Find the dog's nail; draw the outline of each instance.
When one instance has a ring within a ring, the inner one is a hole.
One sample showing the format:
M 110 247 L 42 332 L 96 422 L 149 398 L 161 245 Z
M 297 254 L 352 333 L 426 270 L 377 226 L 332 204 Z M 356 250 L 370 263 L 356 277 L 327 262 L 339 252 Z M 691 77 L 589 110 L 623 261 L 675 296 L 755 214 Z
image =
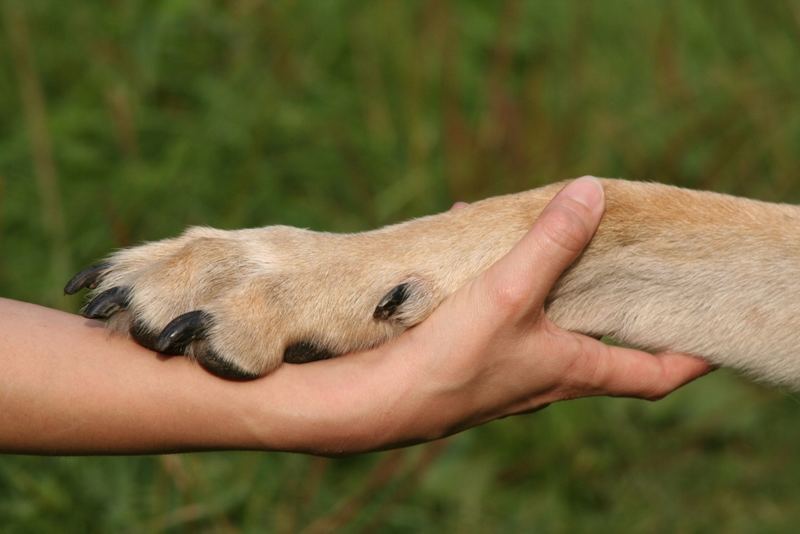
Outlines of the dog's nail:
M 134 321 L 129 330 L 131 336 L 137 343 L 146 348 L 154 351 L 159 352 L 156 346 L 156 344 L 158 337 L 154 331 L 146 327 L 142 323 Z
M 84 317 L 92 319 L 107 319 L 128 305 L 129 292 L 129 288 L 121 286 L 117 286 L 107 290 L 94 297 L 83 309 L 81 313 Z
M 211 373 L 219 377 L 231 380 L 236 380 L 240 381 L 257 379 L 260 375 L 246 371 L 238 366 L 224 359 L 211 349 L 206 348 L 197 352 L 195 357 L 202 367 Z
M 288 363 L 299 364 L 326 359 L 333 357 L 333 352 L 306 341 L 301 341 L 290 345 L 284 350 L 283 360 Z
M 396 286 L 381 299 L 374 311 L 373 318 L 380 320 L 387 320 L 396 312 L 398 308 L 409 296 L 409 283 L 403 283 Z
M 213 319 L 211 315 L 200 310 L 196 310 L 180 315 L 168 323 L 160 333 L 155 343 L 155 349 L 161 353 L 175 355 L 184 354 L 187 347 L 192 341 L 205 337 L 208 328 L 211 324 Z
M 64 288 L 64 294 L 71 295 L 85 288 L 95 289 L 102 275 L 110 268 L 110 263 L 106 262 L 102 262 L 90 266 L 82 270 L 71 278 Z

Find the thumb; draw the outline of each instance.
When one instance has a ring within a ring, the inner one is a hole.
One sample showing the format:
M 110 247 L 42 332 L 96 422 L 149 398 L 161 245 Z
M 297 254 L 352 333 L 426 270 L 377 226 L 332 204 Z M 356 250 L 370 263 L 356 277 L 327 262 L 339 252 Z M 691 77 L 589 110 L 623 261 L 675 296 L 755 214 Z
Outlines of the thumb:
M 531 229 L 509 253 L 492 266 L 487 273 L 490 283 L 503 293 L 515 299 L 523 298 L 530 304 L 541 305 L 555 283 L 561 275 L 581 253 L 595 233 L 605 208 L 605 199 L 602 185 L 598 179 L 590 176 L 584 176 L 573 181 L 564 187 L 543 210 Z

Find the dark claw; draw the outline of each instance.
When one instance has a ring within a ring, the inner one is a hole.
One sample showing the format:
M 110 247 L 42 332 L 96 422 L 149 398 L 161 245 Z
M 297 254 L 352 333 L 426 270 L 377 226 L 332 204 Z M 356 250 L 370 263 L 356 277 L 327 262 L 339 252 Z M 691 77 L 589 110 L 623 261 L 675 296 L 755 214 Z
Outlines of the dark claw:
M 155 343 L 155 350 L 164 354 L 177 355 L 184 354 L 188 345 L 193 341 L 204 338 L 214 318 L 209 314 L 200 310 L 196 310 L 179 316 L 168 323 L 159 335 Z
M 234 364 L 223 359 L 215 352 L 210 349 L 206 349 L 198 352 L 195 357 L 198 361 L 206 370 L 219 377 L 232 380 L 237 380 L 242 381 L 255 379 L 259 377 L 258 375 L 244 370 Z
M 127 307 L 129 296 L 129 288 L 121 286 L 117 286 L 107 290 L 94 297 L 83 309 L 81 313 L 84 317 L 92 319 L 107 319 L 117 312 Z
M 284 350 L 283 360 L 288 363 L 299 364 L 332 358 L 334 354 L 328 350 L 306 341 L 302 341 L 290 345 Z
M 402 283 L 395 287 L 384 296 L 379 303 L 374 311 L 373 316 L 375 319 L 382 320 L 387 320 L 396 312 L 398 308 L 409 296 L 409 283 Z
M 79 272 L 71 278 L 64 288 L 64 293 L 68 295 L 74 294 L 82 289 L 86 288 L 95 289 L 101 277 L 110 267 L 110 262 L 102 262 L 90 266 Z
M 129 331 L 132 337 L 137 343 L 146 348 L 156 352 L 159 352 L 156 345 L 158 337 L 156 333 L 151 330 L 140 323 L 134 322 L 131 326 Z

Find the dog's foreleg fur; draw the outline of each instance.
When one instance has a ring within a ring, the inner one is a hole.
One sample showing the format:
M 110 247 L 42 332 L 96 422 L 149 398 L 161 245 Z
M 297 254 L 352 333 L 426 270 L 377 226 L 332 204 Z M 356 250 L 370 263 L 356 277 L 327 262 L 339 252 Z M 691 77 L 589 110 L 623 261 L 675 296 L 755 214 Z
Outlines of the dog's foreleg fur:
M 761 202 L 708 192 L 698 192 L 657 184 L 603 180 L 607 201 L 607 210 L 593 242 L 551 292 L 547 313 L 560 327 L 592 335 L 609 335 L 629 345 L 653 351 L 670 350 L 697 354 L 716 364 L 737 369 L 764 381 L 796 388 L 800 385 L 800 211 L 796 206 Z M 509 248 L 527 229 L 549 199 L 559 190 L 557 185 L 515 195 L 489 199 L 441 219 L 461 219 L 448 225 L 462 226 L 453 236 L 449 248 L 458 258 L 441 265 L 464 265 L 466 271 L 479 272 Z M 469 250 L 459 250 L 459 241 L 469 244 L 489 242 L 496 246 L 481 249 L 478 258 Z M 463 282 L 452 270 L 434 276 L 451 282 L 447 291 Z M 436 261 L 436 255 L 419 255 Z

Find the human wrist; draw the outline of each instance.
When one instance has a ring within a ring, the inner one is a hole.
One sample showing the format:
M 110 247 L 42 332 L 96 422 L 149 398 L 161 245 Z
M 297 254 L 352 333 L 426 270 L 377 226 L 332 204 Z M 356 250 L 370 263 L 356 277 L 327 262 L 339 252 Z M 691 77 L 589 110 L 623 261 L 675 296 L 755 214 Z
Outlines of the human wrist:
M 250 383 L 233 384 L 240 394 L 236 401 L 240 407 L 235 414 L 234 431 L 246 448 L 265 450 L 280 450 L 327 455 L 338 455 L 377 449 L 385 443 L 386 421 L 391 415 L 391 409 L 387 408 L 396 396 L 395 382 L 384 377 L 386 354 L 361 353 L 337 359 L 298 365 L 283 365 L 268 376 Z
M 470 378 L 453 371 L 452 365 L 441 359 L 447 358 L 432 340 L 438 339 L 421 326 L 406 333 L 401 337 L 380 349 L 380 357 L 375 359 L 375 367 L 371 377 L 374 381 L 370 386 L 375 395 L 362 404 L 380 405 L 380 410 L 364 410 L 365 430 L 363 437 L 365 443 L 379 443 L 382 449 L 430 441 L 444 437 L 473 426 L 470 422 L 480 408 L 473 397 L 475 392 L 462 381 Z

